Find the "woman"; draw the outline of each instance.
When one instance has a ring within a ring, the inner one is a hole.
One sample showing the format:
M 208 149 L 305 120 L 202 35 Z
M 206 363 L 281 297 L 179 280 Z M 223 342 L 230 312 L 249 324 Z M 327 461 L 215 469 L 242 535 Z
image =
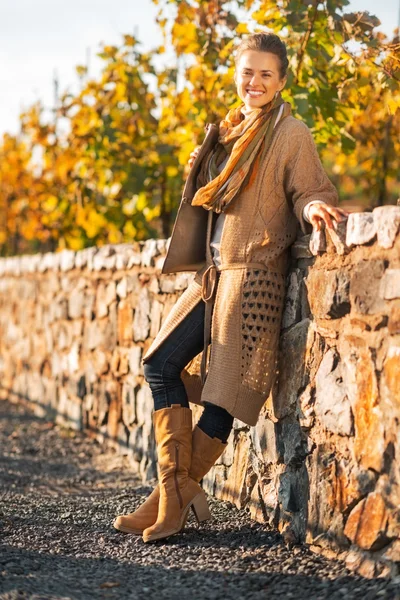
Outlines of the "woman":
M 253 427 L 274 382 L 278 342 L 284 301 L 285 279 L 289 249 L 296 238 L 298 225 L 305 234 L 324 223 L 330 229 L 333 219 L 340 222 L 349 213 L 337 207 L 337 192 L 323 170 L 311 133 L 305 124 L 290 115 L 290 105 L 282 100 L 280 93 L 286 83 L 287 57 L 285 44 L 272 33 L 250 35 L 237 49 L 235 79 L 241 106 L 229 111 L 216 129 L 218 137 L 208 134 L 203 146 L 192 153 L 189 165 L 191 169 L 182 199 L 198 214 L 207 216 L 205 257 L 192 282 L 169 313 L 158 334 L 143 359 L 145 380 L 149 383 L 154 399 L 153 423 L 156 439 L 160 482 L 146 501 L 135 512 L 117 517 L 114 526 L 121 531 L 142 534 L 145 542 L 163 539 L 182 530 L 191 506 L 199 522 L 210 517 L 205 495 L 199 483 L 225 449 L 235 417 Z M 198 395 L 204 410 L 192 432 L 192 414 L 188 399 L 195 401 L 196 392 L 191 393 L 187 369 L 189 363 L 202 352 L 201 383 Z M 178 212 L 167 256 L 186 252 L 184 245 L 178 246 L 176 231 L 183 229 Z M 208 345 L 212 352 L 208 361 Z

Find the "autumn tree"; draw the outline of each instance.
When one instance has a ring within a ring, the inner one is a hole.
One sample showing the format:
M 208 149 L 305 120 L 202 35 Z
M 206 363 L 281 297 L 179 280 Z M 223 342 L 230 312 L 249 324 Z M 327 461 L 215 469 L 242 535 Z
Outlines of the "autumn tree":
M 164 37 L 163 44 L 146 53 L 141 52 L 138 40 L 126 34 L 120 46 L 104 46 L 100 52 L 103 68 L 99 77 L 89 79 L 84 67 L 76 67 L 83 84 L 78 94 L 64 93 L 55 109 L 55 119 L 46 121 L 42 105 L 38 102 L 21 115 L 21 134 L 17 136 L 4 135 L 0 147 L 0 254 L 73 248 L 169 236 L 178 206 L 190 152 L 202 141 L 206 122 L 217 122 L 238 102 L 234 82 L 234 51 L 244 35 L 258 31 L 275 31 L 287 44 L 289 59 L 288 81 L 283 97 L 291 103 L 293 113 L 311 128 L 329 174 L 338 186 L 344 199 L 358 200 L 369 206 L 395 201 L 400 193 L 396 175 L 399 169 L 399 33 L 391 40 L 373 30 L 380 21 L 365 12 L 347 13 L 348 0 L 310 0 L 237 0 L 233 2 L 218 0 L 153 0 L 158 6 L 157 20 Z

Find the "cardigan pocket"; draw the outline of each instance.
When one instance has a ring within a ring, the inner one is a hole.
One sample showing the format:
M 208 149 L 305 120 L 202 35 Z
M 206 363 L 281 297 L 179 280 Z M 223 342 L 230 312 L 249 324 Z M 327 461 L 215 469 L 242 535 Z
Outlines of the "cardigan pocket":
M 278 346 L 285 291 L 285 276 L 277 272 L 252 268 L 248 268 L 245 272 L 242 291 L 241 306 L 242 315 L 241 338 L 241 379 L 243 385 L 261 394 L 268 394 L 276 373 L 277 346 Z

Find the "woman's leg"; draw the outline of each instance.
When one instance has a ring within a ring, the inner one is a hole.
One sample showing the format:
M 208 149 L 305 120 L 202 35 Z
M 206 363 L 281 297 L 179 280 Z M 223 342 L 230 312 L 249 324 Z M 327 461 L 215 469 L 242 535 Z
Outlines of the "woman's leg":
M 180 404 L 180 408 L 174 407 L 173 412 L 179 411 L 186 412 L 189 407 L 186 391 L 180 376 L 183 369 L 189 361 L 200 353 L 204 345 L 204 324 L 205 304 L 201 300 L 195 307 L 168 337 L 154 354 L 144 365 L 145 380 L 149 383 L 153 396 L 155 408 L 153 417 L 158 417 L 166 412 L 160 409 L 170 409 L 172 404 Z M 205 430 L 195 427 L 186 441 L 186 445 L 191 447 L 188 457 L 187 474 L 192 486 L 197 484 L 208 471 L 222 453 L 226 445 L 217 438 L 221 432 L 227 437 L 229 433 L 228 428 L 228 417 L 224 410 L 214 405 L 209 405 L 203 412 L 202 419 Z M 160 485 L 157 485 L 145 502 L 135 511 L 126 515 L 119 515 L 114 522 L 114 527 L 121 531 L 138 534 L 152 535 L 152 526 L 158 522 L 160 495 Z M 172 511 L 168 507 L 168 499 L 164 499 L 164 504 L 161 512 L 164 516 Z M 174 453 L 168 453 L 168 462 Z M 195 494 L 199 495 L 199 490 L 195 487 Z M 161 429 L 158 437 L 162 440 Z M 216 422 L 212 422 L 214 413 Z M 164 527 L 165 523 L 157 524 Z M 192 426 L 190 421 L 190 431 Z
M 208 402 L 204 401 L 205 407 L 197 424 L 198 427 L 211 438 L 218 437 L 222 442 L 226 443 L 232 429 L 234 417 L 223 408 Z
M 188 363 L 203 350 L 204 342 L 204 325 L 205 303 L 201 300 L 185 318 L 171 333 L 149 360 L 144 365 L 144 376 L 150 387 L 153 397 L 155 410 L 171 407 L 171 404 L 178 404 L 189 409 L 189 404 L 185 387 L 181 379 L 181 372 Z
M 181 372 L 188 363 L 203 350 L 204 342 L 204 326 L 205 304 L 201 300 L 168 337 L 150 359 L 144 364 L 144 376 L 151 389 L 153 397 L 155 410 L 170 407 L 173 403 L 189 408 L 189 404 L 185 387 L 181 379 Z M 234 418 L 223 408 L 205 401 L 205 407 L 197 426 L 211 438 L 216 437 L 225 443 L 231 431 Z

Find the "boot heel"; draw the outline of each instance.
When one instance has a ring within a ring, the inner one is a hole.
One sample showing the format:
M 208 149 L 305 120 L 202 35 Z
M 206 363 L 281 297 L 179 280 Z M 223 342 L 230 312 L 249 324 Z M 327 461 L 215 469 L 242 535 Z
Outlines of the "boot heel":
M 203 491 L 201 493 L 197 494 L 193 500 L 192 505 L 192 509 L 199 524 L 200 523 L 207 520 L 211 518 L 211 514 L 208 505 L 206 497 Z

